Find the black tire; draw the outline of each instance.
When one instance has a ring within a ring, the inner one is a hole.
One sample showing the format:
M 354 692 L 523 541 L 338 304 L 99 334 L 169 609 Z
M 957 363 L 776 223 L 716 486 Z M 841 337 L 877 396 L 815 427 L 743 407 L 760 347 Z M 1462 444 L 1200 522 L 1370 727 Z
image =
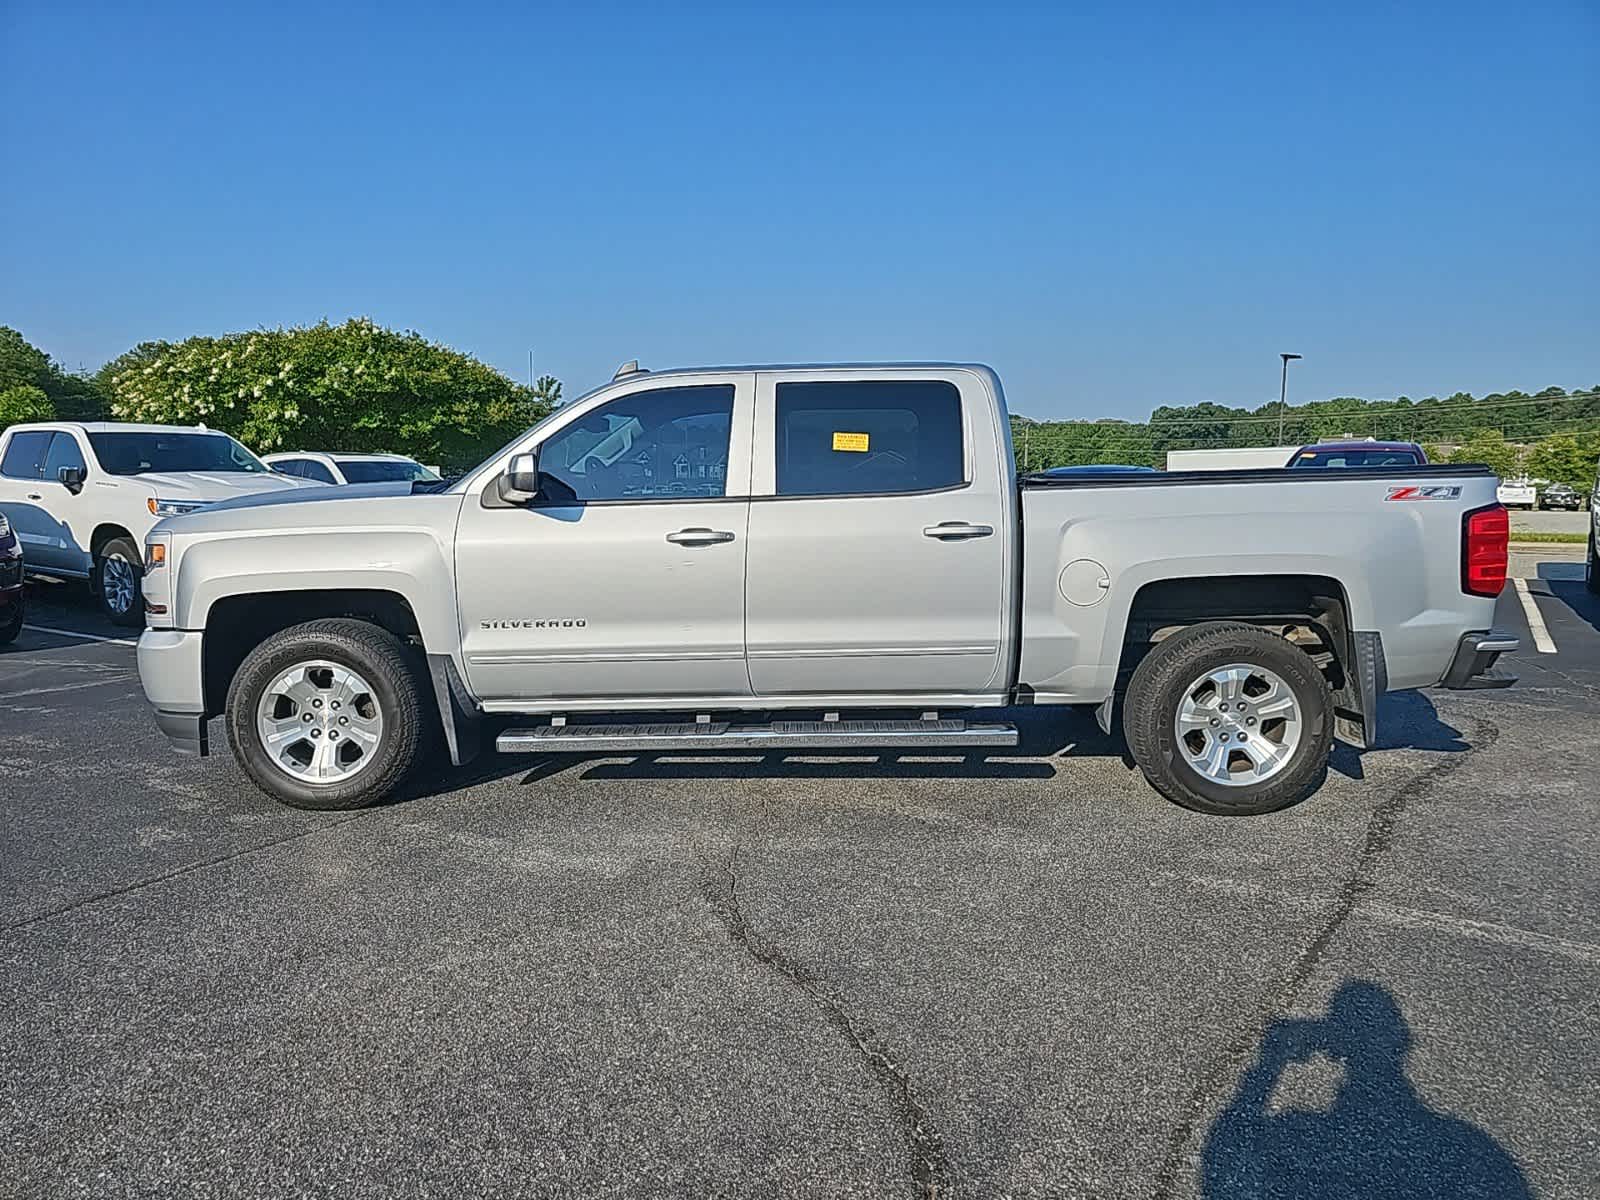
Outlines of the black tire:
M 25 604 L 23 596 L 20 592 L 2 620 L 0 618 L 0 645 L 6 645 L 16 640 L 20 633 L 25 619 Z
M 116 537 L 107 541 L 95 555 L 91 580 L 96 601 L 104 615 L 119 626 L 131 627 L 144 625 L 143 599 L 140 587 L 142 578 L 142 558 L 138 548 L 130 538 Z M 126 564 L 132 575 L 132 590 L 125 609 L 119 609 L 116 604 L 107 594 L 105 579 L 107 561 L 114 559 Z
M 1587 589 L 1592 595 L 1600 595 L 1600 553 L 1597 549 L 1595 533 L 1591 522 L 1591 529 L 1588 542 L 1585 580 Z
M 373 804 L 392 794 L 413 771 L 425 742 L 427 714 L 416 655 L 394 635 L 376 625 L 355 619 L 331 618 L 311 621 L 285 630 L 269 638 L 248 655 L 235 674 L 228 691 L 225 719 L 228 739 L 237 762 L 256 785 L 273 798 L 292 807 L 324 811 L 350 810 Z M 323 660 L 352 669 L 367 681 L 382 719 L 382 735 L 369 761 L 350 777 L 326 783 L 305 782 L 279 767 L 261 743 L 256 714 L 265 690 L 296 663 Z
M 1186 808 L 1217 815 L 1261 815 L 1293 805 L 1315 792 L 1324 780 L 1334 732 L 1334 714 L 1327 682 L 1309 656 L 1285 639 L 1258 627 L 1232 622 L 1211 622 L 1190 627 L 1160 642 L 1140 664 L 1127 687 L 1122 724 L 1133 757 L 1153 787 L 1165 797 Z M 1257 783 L 1231 785 L 1214 781 L 1191 766 L 1178 741 L 1175 723 L 1187 690 L 1206 673 L 1233 663 L 1266 668 L 1281 678 L 1293 694 L 1301 715 L 1302 731 L 1299 744 L 1278 772 Z

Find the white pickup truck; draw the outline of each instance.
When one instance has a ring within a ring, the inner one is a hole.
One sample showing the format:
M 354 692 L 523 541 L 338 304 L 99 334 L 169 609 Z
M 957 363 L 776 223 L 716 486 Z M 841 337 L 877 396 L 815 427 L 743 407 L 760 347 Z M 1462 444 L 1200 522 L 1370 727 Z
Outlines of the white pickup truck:
M 645 373 L 629 363 L 610 384 L 562 409 L 452 484 L 382 484 L 235 500 L 159 524 L 146 541 L 148 629 L 139 642 L 139 670 L 160 727 L 182 751 L 208 752 L 208 719 L 221 714 L 241 766 L 268 793 L 292 805 L 333 810 L 367 804 L 397 789 L 439 731 L 454 763 L 472 757 L 486 728 L 501 752 L 619 752 L 1012 746 L 1018 735 L 994 710 L 1014 705 L 1087 705 L 1108 730 L 1120 720 L 1135 759 L 1159 792 L 1211 813 L 1260 813 L 1298 801 L 1320 785 L 1335 733 L 1370 744 L 1385 688 L 1506 686 L 1493 663 L 1517 641 L 1490 629 L 1507 566 L 1507 522 L 1488 469 L 1468 466 L 1016 477 L 1000 379 L 977 365 L 776 366 Z
M 238 442 L 224 433 L 199 428 L 136 424 L 51 422 L 13 425 L 0 434 L 0 508 L 18 535 L 27 570 L 57 577 L 89 578 L 102 611 L 119 624 L 137 626 L 145 621 L 139 598 L 141 544 L 146 533 L 162 518 L 190 512 L 216 500 L 248 494 L 299 489 L 304 484 L 275 473 Z

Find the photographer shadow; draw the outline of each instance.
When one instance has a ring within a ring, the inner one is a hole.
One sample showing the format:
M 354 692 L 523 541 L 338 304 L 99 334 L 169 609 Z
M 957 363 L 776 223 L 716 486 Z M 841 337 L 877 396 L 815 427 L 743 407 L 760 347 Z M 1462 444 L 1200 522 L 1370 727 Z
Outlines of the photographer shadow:
M 1201 1195 L 1208 1200 L 1346 1200 L 1388 1196 L 1419 1200 L 1526 1200 L 1532 1193 L 1517 1163 L 1486 1132 L 1467 1122 L 1432 1109 L 1418 1096 L 1404 1070 L 1412 1038 L 1400 1008 L 1390 993 L 1374 983 L 1357 980 L 1345 982 L 1331 1000 L 1325 1018 L 1275 1020 L 1263 1036 L 1259 1057 L 1242 1078 L 1231 1103 L 1210 1128 L 1203 1152 Z M 1331 1099 L 1320 1107 L 1295 1106 L 1294 1092 L 1306 1093 L 1318 1066 L 1339 1077 Z

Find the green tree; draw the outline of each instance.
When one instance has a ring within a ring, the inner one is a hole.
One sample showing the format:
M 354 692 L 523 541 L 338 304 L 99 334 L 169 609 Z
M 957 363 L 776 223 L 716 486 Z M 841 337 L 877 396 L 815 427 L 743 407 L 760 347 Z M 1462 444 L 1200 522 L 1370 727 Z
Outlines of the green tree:
M 562 385 L 560 380 L 548 374 L 539 377 L 532 388 L 532 396 L 537 403 L 541 404 L 546 412 L 562 405 Z
M 0 391 L 0 429 L 19 423 L 54 419 L 57 414 L 54 406 L 45 392 L 39 387 L 29 384 L 15 384 Z
M 1521 449 L 1507 442 L 1503 433 L 1497 429 L 1481 429 L 1476 431 L 1451 454 L 1449 462 L 1456 464 L 1485 464 L 1502 478 L 1515 477 L 1519 474 Z
M 45 393 L 54 414 L 67 419 L 92 419 L 102 416 L 106 410 L 105 397 L 92 379 L 65 372 L 45 352 L 30 344 L 18 330 L 0 325 L 0 392 L 24 385 Z
M 190 338 L 177 344 L 145 343 L 115 361 L 102 375 L 112 389 L 113 412 L 120 419 L 204 424 L 225 430 L 261 452 L 300 448 L 336 451 L 399 451 L 452 470 L 470 465 L 550 411 L 548 401 L 489 366 L 414 333 L 385 329 L 363 317 L 343 323 Z
M 1567 484 L 1580 491 L 1588 491 L 1596 482 L 1597 458 L 1600 454 L 1600 435 L 1590 435 L 1586 437 L 1564 433 L 1552 435 L 1541 440 L 1528 451 L 1525 461 L 1525 468 L 1532 477 Z

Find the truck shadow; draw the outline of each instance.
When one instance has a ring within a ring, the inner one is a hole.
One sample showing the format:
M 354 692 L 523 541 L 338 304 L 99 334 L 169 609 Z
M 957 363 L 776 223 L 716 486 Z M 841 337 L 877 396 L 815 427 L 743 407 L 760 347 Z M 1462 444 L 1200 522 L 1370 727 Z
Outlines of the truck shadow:
M 1386 989 L 1367 980 L 1347 980 L 1335 993 L 1323 1018 L 1275 1020 L 1264 1032 L 1256 1061 L 1245 1071 L 1229 1105 L 1210 1127 L 1202 1153 L 1200 1195 L 1206 1200 L 1352 1200 L 1380 1195 L 1430 1200 L 1527 1200 L 1532 1192 L 1517 1162 L 1488 1133 L 1469 1122 L 1432 1109 L 1417 1093 L 1405 1070 L 1413 1037 L 1397 1001 Z
M 1379 733 L 1377 745 L 1362 751 L 1343 741 L 1335 742 L 1329 765 L 1331 770 L 1354 780 L 1364 779 L 1363 758 L 1369 753 L 1405 749 L 1458 753 L 1470 751 L 1473 747 L 1460 730 L 1443 721 L 1430 697 L 1423 691 L 1404 691 L 1383 694 L 1379 699 Z
M 1547 561 L 1537 564 L 1537 578 L 1547 590 L 1549 596 L 1561 602 L 1595 630 L 1600 633 L 1600 597 L 1590 592 L 1585 581 L 1585 564 L 1580 562 Z

